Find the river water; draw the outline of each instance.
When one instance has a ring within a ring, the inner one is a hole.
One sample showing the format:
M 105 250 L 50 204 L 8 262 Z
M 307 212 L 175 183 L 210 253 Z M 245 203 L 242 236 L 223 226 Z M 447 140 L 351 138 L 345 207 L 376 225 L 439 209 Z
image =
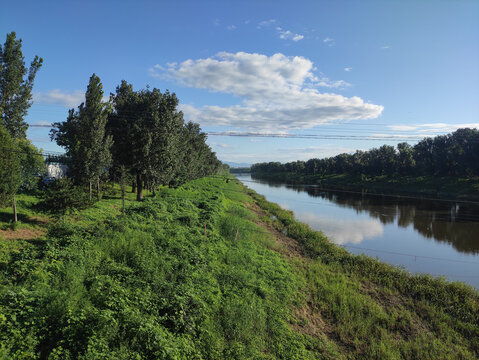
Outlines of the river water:
M 404 268 L 413 273 L 426 273 L 438 276 L 443 276 L 452 281 L 463 281 L 479 290 L 479 203 L 457 202 L 442 200 L 433 200 L 385 195 L 373 195 L 360 192 L 342 191 L 326 191 L 314 186 L 297 186 L 254 179 L 248 174 L 238 174 L 237 178 L 250 188 L 286 209 L 292 210 L 299 221 L 309 224 L 313 229 L 322 231 L 335 243 L 344 247 L 352 253 L 362 253 Z

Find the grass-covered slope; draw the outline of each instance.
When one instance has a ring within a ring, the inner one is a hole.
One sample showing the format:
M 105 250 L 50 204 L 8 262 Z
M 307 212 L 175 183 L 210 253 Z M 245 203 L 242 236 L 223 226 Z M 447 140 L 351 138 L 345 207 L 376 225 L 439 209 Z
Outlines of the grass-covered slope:
M 65 221 L 51 222 L 46 234 L 33 240 L 0 239 L 3 244 L 10 243 L 18 246 L 2 246 L 0 269 L 0 358 L 11 359 L 354 359 L 358 358 L 469 359 L 479 356 L 479 297 L 471 288 L 425 277 L 412 277 L 401 271 L 366 257 L 353 256 L 328 242 L 324 236 L 295 221 L 291 214 L 237 183 L 216 178 L 195 180 L 177 189 L 163 189 L 156 196 L 141 203 L 130 202 L 124 214 L 119 211 L 121 200 L 114 198 L 103 200 L 92 208 L 70 215 Z

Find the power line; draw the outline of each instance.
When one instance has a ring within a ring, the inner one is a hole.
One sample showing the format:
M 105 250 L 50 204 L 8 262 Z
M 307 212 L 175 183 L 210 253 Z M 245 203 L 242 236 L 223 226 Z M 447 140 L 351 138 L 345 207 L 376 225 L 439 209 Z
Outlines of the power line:
M 382 141 L 386 142 L 391 141 L 414 142 L 420 141 L 428 137 L 427 136 L 419 135 L 414 135 L 400 134 L 396 136 L 392 134 L 385 134 L 389 136 L 369 135 L 352 135 L 330 134 L 326 133 L 318 134 L 294 134 L 272 133 L 239 132 L 233 132 L 227 131 L 221 132 L 209 131 L 205 131 L 204 134 L 208 136 L 243 137 L 250 138 L 250 137 L 263 138 L 276 138 L 293 139 L 316 140 L 337 140 L 360 141 Z M 52 128 L 52 125 L 37 125 L 34 124 L 29 127 L 48 128 Z M 479 141 L 474 141 L 468 140 L 468 143 L 478 143 Z M 358 132 L 353 130 L 341 130 L 344 131 L 351 131 Z
M 479 262 L 475 262 L 463 260 L 454 259 L 442 258 L 427 256 L 407 253 L 403 253 L 390 251 L 386 250 L 380 250 L 368 248 L 359 247 L 350 245 L 343 245 L 345 244 L 339 245 L 338 243 L 338 246 L 367 251 L 396 255 L 401 256 L 405 256 L 417 258 L 429 259 L 441 261 L 445 261 L 470 264 L 477 265 L 479 266 Z

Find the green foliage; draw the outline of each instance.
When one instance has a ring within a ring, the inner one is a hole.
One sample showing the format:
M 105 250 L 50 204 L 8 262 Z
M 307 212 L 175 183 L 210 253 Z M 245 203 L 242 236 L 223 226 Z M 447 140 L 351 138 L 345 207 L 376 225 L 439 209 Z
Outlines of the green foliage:
M 50 133 L 51 138 L 56 141 L 58 145 L 65 147 L 69 162 L 70 170 L 73 174 L 75 179 L 78 184 L 90 184 L 90 200 L 91 198 L 92 184 L 99 184 L 101 178 L 105 176 L 106 170 L 111 164 L 111 155 L 110 151 L 112 144 L 112 137 L 106 134 L 106 125 L 109 109 L 109 105 L 102 102 L 103 94 L 102 85 L 98 76 L 93 74 L 90 79 L 85 96 L 85 102 L 78 107 L 78 111 L 70 110 L 66 121 L 54 123 L 53 128 Z
M 10 135 L 4 126 L 0 124 L 0 203 L 0 207 L 4 207 L 11 202 L 21 182 L 21 172 L 19 150 L 16 142 Z
M 353 256 L 331 244 L 323 235 L 296 221 L 292 213 L 243 188 L 232 180 L 227 183 L 221 178 L 204 178 L 186 183 L 176 189 L 162 188 L 156 196 L 139 203 L 131 201 L 123 213 L 113 207 L 120 204 L 119 198 L 102 200 L 88 209 L 77 211 L 65 221 L 50 225 L 46 240 L 5 249 L 11 255 L 0 258 L 0 357 L 19 359 L 298 359 L 318 359 L 475 358 L 479 352 L 477 315 L 479 310 L 477 295 L 470 288 L 425 277 L 414 277 L 370 258 Z M 284 249 L 275 243 L 274 236 L 256 223 L 262 220 L 248 209 L 253 201 L 260 205 L 268 218 L 268 224 L 298 240 L 309 257 L 283 257 Z
M 113 111 L 108 120 L 108 129 L 114 140 L 113 152 L 114 166 L 118 173 L 123 173 L 121 167 L 136 177 L 137 199 L 142 201 L 144 184 L 154 190 L 160 185 L 178 186 L 189 180 L 210 174 L 216 171 L 220 164 L 215 155 L 206 144 L 206 135 L 202 133 L 198 125 L 193 123 L 184 123 L 183 114 L 177 110 L 179 101 L 174 93 L 162 92 L 156 88 L 137 91 L 133 91 L 132 85 L 123 80 L 116 90 L 116 94 L 112 97 Z
M 23 120 L 31 103 L 33 82 L 37 72 L 44 61 L 36 55 L 27 74 L 27 69 L 25 66 L 23 53 L 21 52 L 22 39 L 16 39 L 15 31 L 7 34 L 6 41 L 2 48 L 0 44 L 0 107 L 1 123 L 8 131 L 13 138 L 25 138 L 28 126 Z
M 50 185 L 45 190 L 43 197 L 43 200 L 39 205 L 47 211 L 50 212 L 64 215 L 74 209 L 84 209 L 91 205 L 91 201 L 85 191 L 79 186 L 74 185 L 72 179 L 64 178 L 56 181 Z
M 18 146 L 18 154 L 22 173 L 21 176 L 22 181 L 20 186 L 20 190 L 25 191 L 31 191 L 37 188 L 39 180 L 37 176 L 44 173 L 46 169 L 43 157 L 38 149 L 28 140 L 24 139 L 17 140 Z
M 355 256 L 329 242 L 322 234 L 295 220 L 292 213 L 266 201 L 264 197 L 250 192 L 260 206 L 276 219 L 271 223 L 279 230 L 285 232 L 301 244 L 305 253 L 313 259 L 308 265 L 304 275 L 309 280 L 304 289 L 305 296 L 311 299 L 314 305 L 333 328 L 332 335 L 340 345 L 350 350 L 342 351 L 352 358 L 383 359 L 408 358 L 428 358 L 465 359 L 477 357 L 479 353 L 479 297 L 473 289 L 461 283 L 451 283 L 425 275 L 413 276 L 405 271 L 366 256 Z
M 267 174 L 274 173 L 286 173 L 306 175 L 327 174 L 342 174 L 376 176 L 386 175 L 390 177 L 395 174 L 414 176 L 454 176 L 473 177 L 479 175 L 479 129 L 464 128 L 447 135 L 438 136 L 434 138 L 426 138 L 422 140 L 413 147 L 405 143 L 399 143 L 396 148 L 386 145 L 366 151 L 357 151 L 353 154 L 340 154 L 336 156 L 322 159 L 311 159 L 305 162 L 297 161 L 284 164 L 274 162 L 254 164 L 251 168 L 251 172 Z
M 281 341 L 292 341 L 295 337 L 287 325 L 288 307 L 295 290 L 294 276 L 288 264 L 277 254 L 263 247 L 264 238 L 270 238 L 252 222 L 253 217 L 243 206 L 217 191 L 225 185 L 221 180 L 204 179 L 176 189 L 163 189 L 154 197 L 128 207 L 123 215 L 105 221 L 98 216 L 88 222 L 75 225 L 65 221 L 51 226 L 40 255 L 11 258 L 4 274 L 14 282 L 0 288 L 0 312 L 6 319 L 0 326 L 0 340 L 6 354 L 20 358 L 91 358 L 102 357 L 150 359 L 202 358 L 223 359 L 267 358 L 266 354 L 274 354 L 279 358 L 294 358 L 295 354 L 309 353 L 301 342 L 277 347 Z M 12 277 L 12 273 L 22 273 L 21 278 Z M 27 292 L 18 293 L 21 287 Z M 26 345 L 23 339 L 30 339 Z

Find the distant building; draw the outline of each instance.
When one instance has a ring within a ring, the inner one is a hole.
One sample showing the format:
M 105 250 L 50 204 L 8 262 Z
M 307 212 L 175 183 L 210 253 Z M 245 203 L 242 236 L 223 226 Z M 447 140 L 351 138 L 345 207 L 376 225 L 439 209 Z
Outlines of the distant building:
M 68 166 L 63 164 L 59 164 L 58 163 L 54 164 L 48 164 L 46 165 L 47 171 L 47 177 L 52 177 L 58 179 L 60 179 L 67 176 Z

